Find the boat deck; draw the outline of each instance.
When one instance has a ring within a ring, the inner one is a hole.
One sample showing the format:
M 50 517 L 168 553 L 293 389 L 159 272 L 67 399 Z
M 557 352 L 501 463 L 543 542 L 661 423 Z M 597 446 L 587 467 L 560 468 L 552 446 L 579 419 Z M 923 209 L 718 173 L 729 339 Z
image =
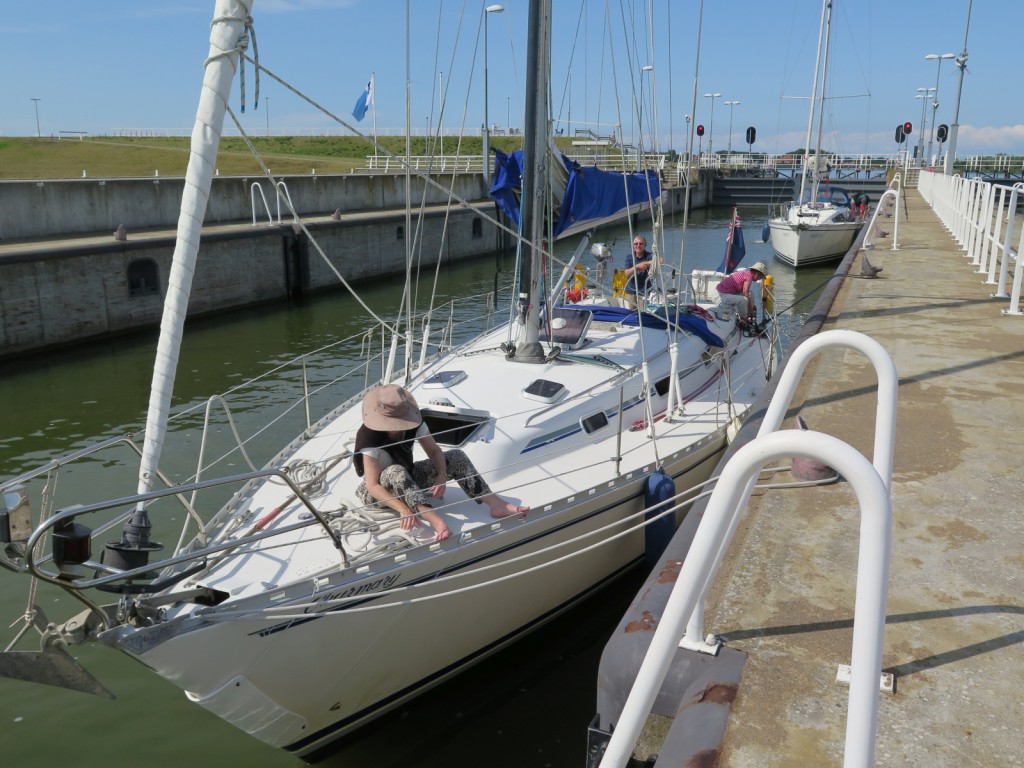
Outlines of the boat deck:
M 1023 632 L 1024 573 L 1021 460 L 1024 437 L 1024 318 L 1001 314 L 1008 302 L 997 298 L 916 190 L 907 190 L 908 215 L 900 222 L 898 251 L 891 250 L 891 234 L 868 253 L 871 263 L 885 268 L 877 279 L 859 279 L 862 253 L 857 256 L 820 330 L 847 329 L 865 333 L 882 344 L 895 361 L 900 383 L 892 493 L 894 528 L 882 670 L 895 676 L 895 693 L 881 693 L 874 764 L 884 768 L 1024 765 Z M 666 686 L 655 710 L 679 722 L 688 717 L 728 718 L 722 740 L 680 739 L 671 730 L 664 744 L 648 729 L 652 745 L 638 749 L 638 757 L 660 752 L 656 765 L 716 764 L 724 768 L 843 765 L 848 686 L 836 682 L 837 666 L 850 662 L 860 512 L 847 483 L 811 488 L 756 490 L 709 598 L 704 631 L 720 635 L 733 662 L 722 676 L 665 703 Z M 784 427 L 791 427 L 797 410 L 812 429 L 834 435 L 871 458 L 877 385 L 873 367 L 858 353 L 833 350 L 810 365 Z M 644 611 L 659 615 L 651 586 L 666 579 L 664 560 L 624 617 L 606 651 L 654 628 Z M 780 483 L 793 479 L 786 470 L 761 483 Z M 683 558 L 675 541 L 665 556 Z M 678 651 L 671 676 L 688 651 Z M 607 696 L 602 676 L 598 697 Z

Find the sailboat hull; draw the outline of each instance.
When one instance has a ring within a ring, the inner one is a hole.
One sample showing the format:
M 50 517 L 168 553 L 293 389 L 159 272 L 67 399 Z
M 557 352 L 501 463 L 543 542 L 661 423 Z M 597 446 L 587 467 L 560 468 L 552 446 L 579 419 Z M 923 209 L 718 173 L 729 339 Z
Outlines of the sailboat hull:
M 116 645 L 186 691 L 190 699 L 259 739 L 301 755 L 313 753 L 494 652 L 553 617 L 638 562 L 645 549 L 645 531 L 626 519 L 643 512 L 646 470 L 653 469 L 652 465 L 603 482 L 555 502 L 550 513 L 498 535 L 469 539 L 439 561 L 371 570 L 361 583 L 342 574 L 310 582 L 310 589 L 287 602 L 307 605 L 345 593 L 370 595 L 366 600 L 308 614 L 305 618 L 270 621 L 219 621 L 167 638 L 166 629 L 154 630 L 152 645 L 147 630 L 122 634 Z M 664 468 L 682 489 L 706 480 L 725 444 L 724 425 L 685 451 L 670 457 Z M 374 591 L 412 586 L 416 591 L 372 598 Z M 455 583 L 428 584 L 440 574 L 462 574 Z
M 776 258 L 794 268 L 823 263 L 843 257 L 849 250 L 863 225 L 859 222 L 843 222 L 814 225 L 793 224 L 782 219 L 774 219 L 769 221 L 771 241 Z

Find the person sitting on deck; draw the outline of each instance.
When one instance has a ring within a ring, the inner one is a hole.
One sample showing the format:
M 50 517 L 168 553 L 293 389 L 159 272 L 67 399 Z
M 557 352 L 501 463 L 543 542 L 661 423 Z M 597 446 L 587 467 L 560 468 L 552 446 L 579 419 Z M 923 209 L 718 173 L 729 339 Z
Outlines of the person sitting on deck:
M 525 512 L 530 508 L 506 502 L 492 492 L 464 452 L 458 449 L 442 450 L 432 436 L 412 395 L 399 385 L 384 385 L 367 392 L 362 405 L 362 425 L 357 432 L 353 461 L 357 474 L 364 479 L 355 492 L 362 504 L 389 508 L 400 513 L 402 530 L 410 531 L 419 524 L 418 516 L 433 528 L 436 542 L 449 538 L 450 532 L 444 520 L 427 500 L 427 492 L 432 498 L 442 499 L 449 477 L 456 480 L 463 491 L 479 503 L 487 504 L 492 517 L 500 518 Z M 413 440 L 417 440 L 427 455 L 427 460 L 413 461 Z
M 767 267 L 763 262 L 757 262 L 747 270 L 737 270 L 728 275 L 717 285 L 718 296 L 718 307 L 715 312 L 720 318 L 725 319 L 734 311 L 739 313 L 740 317 L 747 319 L 756 318 L 756 310 L 753 296 L 750 291 L 752 284 L 761 280 L 765 277 Z
M 624 271 L 627 280 L 624 292 L 627 299 L 632 302 L 634 306 L 638 305 L 647 292 L 650 277 L 649 273 L 653 263 L 653 256 L 651 252 L 646 250 L 647 243 L 646 238 L 638 234 L 633 241 L 633 252 L 626 258 L 626 267 Z M 663 263 L 663 259 L 659 261 Z

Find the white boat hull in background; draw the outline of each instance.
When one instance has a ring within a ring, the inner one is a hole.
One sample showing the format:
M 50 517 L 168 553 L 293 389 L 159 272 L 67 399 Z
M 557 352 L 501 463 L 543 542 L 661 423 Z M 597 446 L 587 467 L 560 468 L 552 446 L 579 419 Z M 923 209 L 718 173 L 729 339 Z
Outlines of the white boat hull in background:
M 769 223 L 771 242 L 775 256 L 781 261 L 793 267 L 799 267 L 817 264 L 843 257 L 849 251 L 863 224 L 858 221 L 831 222 L 822 224 L 794 224 L 784 219 L 771 219 Z

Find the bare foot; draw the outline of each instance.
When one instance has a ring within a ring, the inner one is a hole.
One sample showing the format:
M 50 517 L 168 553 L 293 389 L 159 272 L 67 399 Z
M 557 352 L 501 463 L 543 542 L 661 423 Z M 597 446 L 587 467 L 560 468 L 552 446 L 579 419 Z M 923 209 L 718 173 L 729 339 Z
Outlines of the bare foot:
M 420 517 L 431 526 L 435 533 L 434 541 L 440 542 L 450 537 L 451 533 L 442 517 L 437 512 L 430 508 L 422 508 Z
M 502 518 L 527 512 L 530 508 L 527 506 L 520 506 L 513 503 L 500 502 L 489 505 L 491 510 L 491 516 L 495 518 Z

